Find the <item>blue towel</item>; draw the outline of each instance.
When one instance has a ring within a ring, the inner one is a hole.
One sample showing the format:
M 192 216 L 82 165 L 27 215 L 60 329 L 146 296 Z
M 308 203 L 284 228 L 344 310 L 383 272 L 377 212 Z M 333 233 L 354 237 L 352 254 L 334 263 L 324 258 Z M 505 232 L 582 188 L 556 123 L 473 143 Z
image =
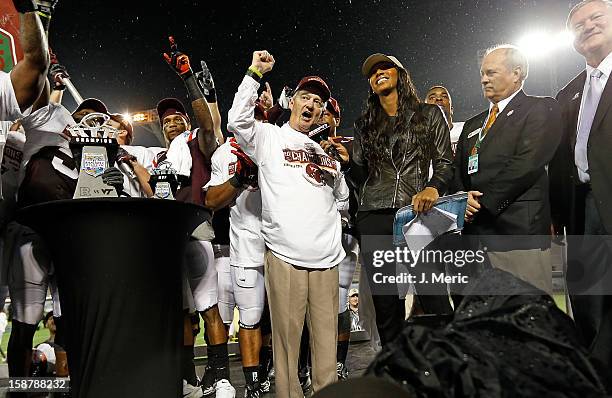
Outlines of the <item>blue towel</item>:
M 457 215 L 457 230 L 462 230 L 464 223 L 464 216 L 467 204 L 467 200 L 468 194 L 465 192 L 460 192 L 455 194 L 441 197 L 437 200 L 435 207 L 453 214 Z M 394 233 L 394 245 L 399 246 L 405 246 L 406 244 L 402 229 L 407 224 L 415 217 L 415 213 L 413 211 L 412 205 L 408 205 L 398 210 L 395 216 L 393 229 Z

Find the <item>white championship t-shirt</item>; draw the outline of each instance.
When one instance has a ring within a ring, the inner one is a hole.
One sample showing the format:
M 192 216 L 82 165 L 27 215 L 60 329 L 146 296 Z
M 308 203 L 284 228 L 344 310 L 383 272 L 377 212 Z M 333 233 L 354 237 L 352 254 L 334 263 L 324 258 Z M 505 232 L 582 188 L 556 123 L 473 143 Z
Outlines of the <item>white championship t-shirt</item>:
M 341 218 L 335 200 L 348 201 L 349 192 L 338 162 L 326 154 L 319 145 L 304 134 L 293 129 L 287 123 L 282 127 L 254 120 L 254 109 L 259 83 L 249 76 L 245 76 L 236 94 L 228 116 L 228 131 L 234 134 L 243 151 L 259 166 L 258 179 L 262 197 L 262 232 L 266 245 L 277 257 L 293 265 L 315 269 L 329 268 L 341 262 L 345 255 L 341 242 Z
M 237 197 L 235 202 L 230 208 L 230 265 L 248 268 L 263 266 L 265 250 L 265 243 L 261 234 L 261 193 L 258 187 L 250 187 L 241 192 Z M 215 151 L 212 157 L 211 178 L 204 188 L 221 185 L 230 179 L 235 173 L 237 160 L 237 156 L 232 153 L 233 148 L 228 140 Z

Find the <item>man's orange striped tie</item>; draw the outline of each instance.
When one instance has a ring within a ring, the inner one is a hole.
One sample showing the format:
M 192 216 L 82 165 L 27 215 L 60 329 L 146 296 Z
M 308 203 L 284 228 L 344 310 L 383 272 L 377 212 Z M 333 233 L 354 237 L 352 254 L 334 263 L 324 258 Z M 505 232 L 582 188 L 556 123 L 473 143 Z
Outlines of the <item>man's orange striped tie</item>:
M 487 134 L 489 130 L 494 123 L 498 114 L 499 110 L 498 106 L 496 103 L 492 108 L 488 119 L 483 132 L 483 137 Z

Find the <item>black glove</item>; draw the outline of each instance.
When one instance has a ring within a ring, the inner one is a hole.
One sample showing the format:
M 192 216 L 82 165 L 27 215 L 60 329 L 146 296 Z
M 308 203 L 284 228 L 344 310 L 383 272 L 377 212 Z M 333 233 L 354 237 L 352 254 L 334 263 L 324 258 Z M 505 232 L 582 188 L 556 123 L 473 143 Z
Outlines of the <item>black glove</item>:
M 203 69 L 195 74 L 198 84 L 204 95 L 208 103 L 216 102 L 216 97 L 214 81 L 211 73 L 205 61 L 201 60 L 200 62 Z
M 33 12 L 37 10 L 37 7 L 33 0 L 13 0 L 13 3 L 16 10 L 20 13 L 25 14 L 23 13 Z
M 171 53 L 163 53 L 163 56 L 168 65 L 184 80 L 193 75 L 192 69 L 191 69 L 189 57 L 181 52 L 177 50 L 177 45 L 173 37 L 171 35 L 169 38 Z
M 163 54 L 164 59 L 171 69 L 175 71 L 183 80 L 187 89 L 189 98 L 193 101 L 204 98 L 202 92 L 194 75 L 190 65 L 190 61 L 188 56 L 178 51 L 176 42 L 171 35 L 169 38 L 171 52 Z
M 137 158 L 129 153 L 124 149 L 120 147 L 117 151 L 116 161 L 119 163 L 123 162 L 129 164 L 130 161 L 135 161 L 138 159 Z
M 237 161 L 234 175 L 230 180 L 230 184 L 236 188 L 240 188 L 246 185 L 249 186 L 256 187 L 257 183 L 258 169 L 254 162 L 244 153 L 237 142 L 233 139 L 229 143 L 234 149 L 230 152 L 237 156 Z
M 50 23 L 54 9 L 58 2 L 58 0 L 34 0 L 35 7 L 38 15 L 43 26 L 44 31 L 48 34 L 49 30 Z
M 52 58 L 50 69 L 49 67 L 48 77 L 51 84 L 51 90 L 57 90 L 62 91 L 66 89 L 66 85 L 64 84 L 63 79 L 70 78 L 66 68 L 62 65 L 58 63 L 54 63 Z
M 42 13 L 49 18 L 51 17 L 56 6 L 59 0 L 34 0 L 35 5 L 36 3 L 37 11 Z
M 124 177 L 123 173 L 119 169 L 115 167 L 109 167 L 103 171 L 102 178 L 104 184 L 115 187 L 119 191 L 123 187 Z

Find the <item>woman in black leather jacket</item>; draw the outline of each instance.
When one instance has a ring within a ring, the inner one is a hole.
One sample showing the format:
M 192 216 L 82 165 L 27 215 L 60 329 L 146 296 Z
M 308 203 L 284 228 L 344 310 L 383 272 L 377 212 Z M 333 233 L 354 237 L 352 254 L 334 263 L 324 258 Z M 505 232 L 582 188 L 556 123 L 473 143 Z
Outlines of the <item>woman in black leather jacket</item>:
M 421 103 L 407 71 L 395 57 L 382 54 L 374 54 L 366 59 L 361 72 L 369 79 L 370 91 L 366 108 L 355 124 L 355 139 L 351 161 L 351 176 L 359 191 L 359 211 L 357 215 L 357 224 L 361 234 L 365 268 L 368 274 L 377 316 L 377 326 L 383 345 L 389 342 L 401 331 L 405 315 L 404 298 L 400 299 L 394 284 L 373 283 L 373 274 L 379 271 L 373 267 L 372 254 L 368 255 L 368 248 L 372 249 L 381 243 L 391 249 L 394 215 L 399 208 L 412 204 L 416 212 L 426 212 L 434 205 L 439 196 L 443 194 L 452 175 L 452 155 L 449 130 L 441 111 L 437 106 Z M 392 270 L 385 273 L 395 275 L 395 265 L 389 264 Z M 433 167 L 433 176 L 428 178 L 430 163 Z

